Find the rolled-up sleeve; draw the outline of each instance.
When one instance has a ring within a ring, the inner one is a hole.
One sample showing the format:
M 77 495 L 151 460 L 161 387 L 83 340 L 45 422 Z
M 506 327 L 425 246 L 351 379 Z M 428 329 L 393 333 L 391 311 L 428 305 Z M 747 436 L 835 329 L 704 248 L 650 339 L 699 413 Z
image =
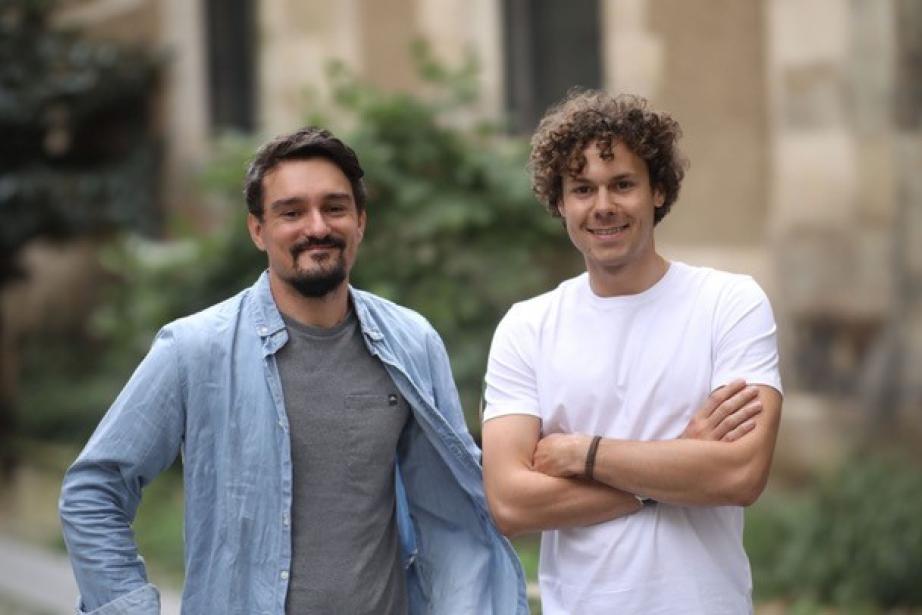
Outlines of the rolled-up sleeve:
M 80 592 L 77 612 L 98 615 L 159 613 L 159 593 L 148 581 L 143 560 L 139 554 L 131 526 L 141 500 L 142 489 L 176 459 L 183 439 L 185 416 L 181 361 L 174 336 L 169 328 L 164 328 L 157 336 L 150 350 L 104 417 L 84 449 L 65 475 L 59 505 L 64 537 Z

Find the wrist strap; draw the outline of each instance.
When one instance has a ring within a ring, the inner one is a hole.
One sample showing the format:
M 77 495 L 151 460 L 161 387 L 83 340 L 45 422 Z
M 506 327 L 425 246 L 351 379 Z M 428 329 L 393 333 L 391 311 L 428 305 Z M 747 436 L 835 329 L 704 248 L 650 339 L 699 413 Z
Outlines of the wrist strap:
M 602 437 L 597 435 L 593 437 L 588 450 L 585 463 L 585 470 L 584 474 L 586 479 L 593 480 L 593 473 L 596 455 L 601 438 Z

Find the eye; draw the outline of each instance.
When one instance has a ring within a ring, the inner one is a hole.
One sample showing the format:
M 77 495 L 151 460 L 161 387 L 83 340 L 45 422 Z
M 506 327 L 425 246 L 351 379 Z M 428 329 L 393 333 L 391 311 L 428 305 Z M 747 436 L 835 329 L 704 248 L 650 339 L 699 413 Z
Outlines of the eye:
M 279 213 L 282 219 L 291 220 L 296 219 L 300 213 L 296 210 L 285 210 Z
M 616 190 L 621 191 L 625 191 L 629 190 L 634 187 L 634 182 L 631 180 L 623 179 L 616 181 L 615 186 Z
M 579 196 L 584 196 L 588 195 L 592 193 L 592 187 L 586 184 L 575 185 L 571 190 L 571 194 L 572 193 Z

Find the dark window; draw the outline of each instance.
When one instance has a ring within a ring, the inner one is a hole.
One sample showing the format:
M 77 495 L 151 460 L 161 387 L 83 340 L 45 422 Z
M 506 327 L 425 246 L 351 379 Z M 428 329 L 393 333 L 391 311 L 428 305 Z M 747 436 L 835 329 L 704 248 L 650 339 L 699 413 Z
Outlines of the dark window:
M 249 132 L 254 129 L 256 113 L 255 86 L 255 26 L 256 18 L 253 0 L 207 0 L 206 5 L 208 68 L 211 124 L 214 130 L 231 129 Z
M 895 101 L 895 114 L 898 127 L 908 130 L 922 130 L 922 4 L 915 0 L 901 0 L 894 5 L 896 10 L 897 48 L 897 65 Z
M 561 100 L 571 87 L 600 88 L 602 83 L 602 71 L 600 31 L 601 30 L 599 0 L 503 0 L 504 14 L 507 110 L 510 114 L 513 131 L 527 132 L 533 129 L 549 106 Z

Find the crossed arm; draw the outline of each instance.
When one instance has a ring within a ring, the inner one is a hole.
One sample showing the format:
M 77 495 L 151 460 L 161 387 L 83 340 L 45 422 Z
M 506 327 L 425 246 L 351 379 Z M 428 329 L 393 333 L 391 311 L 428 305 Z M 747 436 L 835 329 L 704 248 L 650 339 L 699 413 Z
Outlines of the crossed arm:
M 593 475 L 595 480 L 613 487 L 668 503 L 682 505 L 730 505 L 747 506 L 754 503 L 764 489 L 768 476 L 780 419 L 781 396 L 775 389 L 765 386 L 756 386 L 762 410 L 749 435 L 731 442 L 683 439 L 655 441 L 642 441 L 603 439 L 598 448 Z M 582 474 L 591 436 L 579 434 L 553 434 L 537 443 L 534 460 L 536 470 L 552 475 L 573 476 Z
M 540 419 L 529 415 L 507 415 L 487 421 L 483 428 L 483 458 L 485 489 L 491 511 L 500 531 L 509 536 L 532 531 L 594 524 L 636 512 L 641 506 L 634 493 L 671 503 L 693 505 L 749 504 L 759 496 L 767 478 L 780 416 L 780 394 L 768 387 L 750 387 L 737 380 L 712 393 L 690 422 L 680 439 L 649 442 L 603 439 L 598 447 L 592 481 L 582 479 L 586 456 L 592 436 L 580 434 L 553 434 L 540 439 Z
M 553 528 L 592 525 L 634 512 L 641 506 L 633 495 L 597 482 L 585 480 L 572 476 L 564 477 L 545 474 L 534 467 L 532 457 L 540 438 L 540 419 L 530 415 L 509 415 L 485 421 L 482 434 L 484 486 L 490 509 L 498 529 L 507 536 Z

